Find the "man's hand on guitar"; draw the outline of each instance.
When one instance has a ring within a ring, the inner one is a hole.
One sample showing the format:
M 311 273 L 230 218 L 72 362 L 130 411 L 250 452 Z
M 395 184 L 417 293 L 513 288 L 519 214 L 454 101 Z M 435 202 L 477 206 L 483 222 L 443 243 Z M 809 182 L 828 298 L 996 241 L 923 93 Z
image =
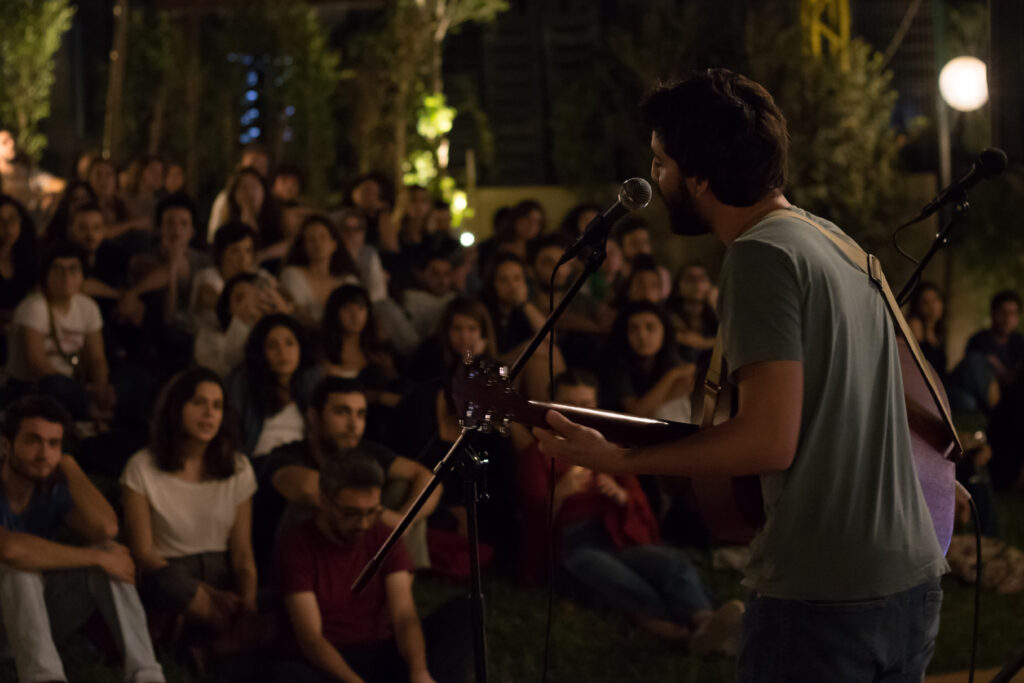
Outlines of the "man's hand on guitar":
M 625 471 L 624 460 L 629 450 L 609 442 L 597 431 L 574 423 L 556 411 L 551 410 L 545 415 L 550 429 L 535 427 L 532 434 L 538 439 L 540 449 L 544 454 L 573 464 L 577 464 L 597 471 L 615 473 Z

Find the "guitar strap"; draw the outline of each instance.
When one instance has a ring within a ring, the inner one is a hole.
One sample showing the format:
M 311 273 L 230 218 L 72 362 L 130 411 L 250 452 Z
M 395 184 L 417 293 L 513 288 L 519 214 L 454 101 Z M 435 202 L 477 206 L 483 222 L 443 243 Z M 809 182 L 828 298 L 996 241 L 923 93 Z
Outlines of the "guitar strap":
M 950 449 L 946 457 L 957 462 L 962 456 L 964 451 L 947 406 L 942 400 L 933 374 L 929 371 L 918 343 L 901 311 L 885 277 L 878 259 L 873 255 L 865 252 L 853 242 L 847 242 L 839 236 L 790 209 L 781 209 L 768 213 L 761 221 L 781 215 L 799 220 L 813 227 L 830 240 L 849 260 L 866 274 L 878 288 L 884 299 L 894 323 L 904 338 L 917 366 L 942 417 L 950 438 Z M 722 388 L 722 377 L 723 361 L 721 332 L 719 330 L 706 376 L 702 404 L 702 428 L 712 426 Z

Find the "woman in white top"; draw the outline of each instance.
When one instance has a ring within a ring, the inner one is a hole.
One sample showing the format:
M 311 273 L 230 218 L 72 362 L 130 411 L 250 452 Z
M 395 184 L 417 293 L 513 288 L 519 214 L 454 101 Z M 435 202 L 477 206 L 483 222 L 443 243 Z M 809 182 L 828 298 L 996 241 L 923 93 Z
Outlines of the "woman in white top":
M 251 499 L 256 490 L 255 476 L 247 459 L 237 451 L 231 423 L 225 423 L 225 393 L 218 375 L 203 367 L 182 372 L 171 380 L 157 404 L 150 447 L 133 455 L 121 478 L 128 544 L 142 576 L 141 591 L 144 600 L 158 609 L 185 614 L 186 618 L 223 632 L 243 614 L 256 612 L 257 576 L 251 541 Z
M 218 327 L 216 319 L 216 307 L 218 298 L 226 282 L 240 273 L 259 272 L 262 276 L 265 272 L 256 268 L 255 258 L 258 235 L 253 228 L 243 222 L 233 221 L 225 224 L 218 229 L 213 239 L 212 252 L 215 265 L 200 270 L 193 276 L 189 306 L 189 313 L 196 325 L 196 329 Z M 267 272 L 266 277 L 273 281 L 272 277 Z
M 289 292 L 296 308 L 295 315 L 308 329 L 315 329 L 322 319 L 324 306 L 331 291 L 343 284 L 360 284 L 355 265 L 345 246 L 340 232 L 328 217 L 320 214 L 309 217 L 303 222 L 287 256 L 287 265 L 281 273 L 281 284 Z

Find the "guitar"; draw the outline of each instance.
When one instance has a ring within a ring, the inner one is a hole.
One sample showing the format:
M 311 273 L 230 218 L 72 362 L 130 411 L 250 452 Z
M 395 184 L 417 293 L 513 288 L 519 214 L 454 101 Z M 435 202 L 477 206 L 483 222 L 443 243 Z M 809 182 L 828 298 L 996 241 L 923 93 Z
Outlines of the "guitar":
M 700 430 L 699 425 L 636 417 L 608 411 L 526 400 L 513 390 L 503 370 L 467 359 L 452 379 L 452 398 L 462 426 L 484 432 L 506 433 L 510 421 L 532 426 L 547 427 L 546 412 L 554 409 L 574 422 L 597 430 L 609 441 L 628 447 L 652 445 L 684 438 Z M 953 449 L 944 422 L 913 359 L 909 349 L 901 337 L 899 345 L 915 469 L 940 545 L 944 552 L 948 549 L 953 531 L 955 503 L 955 463 L 950 459 Z M 719 540 L 735 543 L 748 543 L 764 520 L 760 484 L 757 477 L 692 478 L 692 485 L 698 508 L 710 533 Z

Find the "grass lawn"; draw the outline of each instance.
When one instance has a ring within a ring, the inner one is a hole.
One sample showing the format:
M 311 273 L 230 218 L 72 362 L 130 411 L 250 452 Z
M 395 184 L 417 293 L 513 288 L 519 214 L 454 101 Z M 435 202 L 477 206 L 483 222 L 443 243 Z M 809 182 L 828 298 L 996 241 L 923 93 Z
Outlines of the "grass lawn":
M 667 644 L 634 628 L 629 621 L 613 613 L 583 607 L 556 597 L 548 680 L 554 683 L 631 681 L 684 683 L 689 682 L 711 683 L 733 680 L 733 663 L 725 658 L 699 659 L 689 656 L 675 644 Z M 499 683 L 518 683 L 540 680 L 546 613 L 546 591 L 539 589 L 525 589 L 506 577 L 489 574 L 485 576 L 490 680 Z M 983 592 L 978 667 L 1000 667 L 1024 646 L 1024 593 L 1005 595 Z M 943 582 L 945 592 L 940 633 L 930 673 L 944 673 L 968 668 L 973 609 L 973 587 L 948 576 Z M 83 649 L 77 648 L 66 655 L 68 673 L 76 683 L 111 683 L 121 680 L 119 672 L 93 663 Z M 1000 517 L 1004 537 L 1018 547 L 1024 547 L 1024 497 L 1000 499 Z M 417 579 L 417 596 L 423 614 L 439 603 L 464 591 L 464 586 L 429 577 Z M 742 596 L 738 573 L 703 572 L 709 586 L 722 599 Z M 0 683 L 15 682 L 13 665 L 0 667 Z M 180 667 L 170 664 L 168 681 L 188 681 Z

